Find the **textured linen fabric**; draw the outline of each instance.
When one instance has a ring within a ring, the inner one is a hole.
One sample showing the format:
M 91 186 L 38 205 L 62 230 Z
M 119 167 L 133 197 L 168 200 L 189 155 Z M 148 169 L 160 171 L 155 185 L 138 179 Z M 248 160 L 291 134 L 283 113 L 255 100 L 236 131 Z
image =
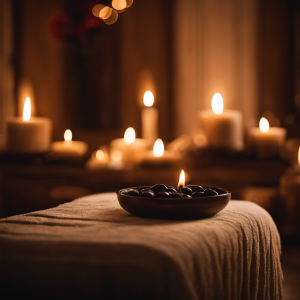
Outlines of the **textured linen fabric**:
M 111 192 L 84 197 L 51 209 L 15 216 L 0 220 L 0 297 L 14 299 L 18 297 L 46 299 L 58 298 L 69 299 L 175 299 L 282 299 L 282 273 L 280 261 L 281 246 L 278 231 L 270 215 L 261 207 L 251 202 L 231 200 L 226 208 L 211 218 L 198 220 L 180 221 L 161 220 L 136 217 L 126 212 L 119 206 L 116 195 Z

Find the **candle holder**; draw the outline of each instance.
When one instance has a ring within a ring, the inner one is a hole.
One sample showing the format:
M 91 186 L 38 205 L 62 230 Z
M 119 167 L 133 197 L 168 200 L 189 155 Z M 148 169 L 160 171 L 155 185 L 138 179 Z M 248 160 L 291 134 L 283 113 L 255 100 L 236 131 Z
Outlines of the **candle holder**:
M 152 197 L 134 196 L 126 195 L 127 190 L 134 189 L 140 191 L 147 189 L 151 188 L 146 186 L 144 187 L 137 187 L 124 189 L 117 191 L 117 197 L 120 205 L 123 209 L 132 214 L 141 217 L 161 219 L 173 219 L 177 220 L 198 219 L 210 217 L 222 210 L 226 207 L 230 200 L 231 196 L 230 192 L 222 188 L 212 188 L 219 193 L 213 196 L 206 196 L 191 198 L 166 198 Z

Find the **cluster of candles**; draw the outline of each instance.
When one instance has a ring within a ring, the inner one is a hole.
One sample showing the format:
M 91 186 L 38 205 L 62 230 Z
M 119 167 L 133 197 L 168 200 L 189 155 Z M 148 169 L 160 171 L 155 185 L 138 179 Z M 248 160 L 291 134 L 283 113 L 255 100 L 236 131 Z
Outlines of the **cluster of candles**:
M 180 157 L 179 153 L 175 151 L 165 150 L 163 141 L 159 138 L 158 129 L 158 112 L 157 108 L 153 107 L 154 101 L 154 95 L 148 90 L 144 95 L 144 107 L 141 112 L 142 134 L 142 138 L 136 138 L 135 130 L 131 127 L 127 128 L 123 138 L 115 139 L 110 142 L 109 149 L 105 146 L 100 147 L 92 156 L 86 165 L 91 168 L 105 167 L 118 169 L 124 167 L 124 165 L 147 164 L 151 165 L 160 164 L 167 164 L 177 161 Z M 44 153 L 50 150 L 59 156 L 64 157 L 81 157 L 86 154 L 88 146 L 85 142 L 79 141 L 72 141 L 72 134 L 70 130 L 66 130 L 65 135 L 65 141 L 51 143 L 52 122 L 49 118 L 31 117 L 31 105 L 30 98 L 27 97 L 24 105 L 23 118 L 12 118 L 7 121 L 7 149 L 12 152 L 17 153 Z M 223 99 L 221 95 L 217 93 L 212 97 L 212 110 L 208 110 L 200 111 L 198 115 L 199 121 L 205 133 L 207 140 L 207 147 L 212 148 L 218 148 L 236 150 L 241 150 L 244 146 L 244 139 L 242 114 L 240 111 L 223 109 Z M 278 156 L 286 137 L 286 129 L 275 127 L 270 128 L 267 120 L 263 117 L 259 123 L 259 128 L 252 128 L 248 134 L 248 148 L 253 150 L 259 158 L 269 158 Z
M 51 144 L 52 128 L 52 122 L 50 118 L 36 117 L 31 117 L 31 101 L 29 97 L 27 97 L 24 104 L 23 113 L 23 117 L 16 117 L 7 120 L 7 139 L 6 146 L 8 151 L 17 154 L 34 154 L 45 153 L 50 150 L 55 153 L 58 157 L 65 158 L 75 158 L 84 156 L 88 149 L 88 145 L 82 141 L 72 141 L 72 133 L 70 129 L 66 130 L 64 136 L 65 141 L 58 141 Z
M 207 146 L 213 148 L 219 148 L 235 150 L 242 150 L 244 147 L 244 134 L 242 112 L 235 110 L 227 110 L 223 109 L 224 104 L 221 94 L 217 93 L 213 96 L 211 104 L 213 109 L 211 110 L 200 111 L 198 117 L 199 117 L 199 121 L 203 128 L 207 139 Z M 269 121 L 262 117 L 259 123 L 259 128 L 251 128 L 247 137 L 247 148 L 256 154 L 257 157 L 264 159 L 271 158 L 279 156 L 282 147 L 286 138 L 286 129 L 277 127 L 269 127 Z

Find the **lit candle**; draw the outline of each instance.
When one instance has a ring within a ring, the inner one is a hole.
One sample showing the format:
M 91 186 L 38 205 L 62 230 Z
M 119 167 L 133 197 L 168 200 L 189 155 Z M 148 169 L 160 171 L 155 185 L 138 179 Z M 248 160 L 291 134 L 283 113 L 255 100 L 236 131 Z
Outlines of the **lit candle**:
M 212 110 L 199 111 L 199 119 L 200 123 L 204 130 L 207 138 L 207 143 L 208 147 L 215 148 L 224 148 L 237 150 L 241 150 L 244 146 L 243 139 L 242 114 L 240 111 L 232 110 L 223 110 L 223 99 L 220 93 L 215 93 L 212 99 Z
M 157 108 L 153 107 L 154 101 L 154 97 L 152 93 L 153 92 L 147 91 L 144 95 L 143 102 L 146 107 L 142 109 L 141 121 L 142 127 L 142 138 L 146 140 L 151 144 L 153 144 L 158 137 L 158 112 Z
M 259 128 L 251 128 L 248 135 L 248 147 L 249 151 L 255 153 L 258 158 L 264 159 L 278 157 L 283 146 L 286 138 L 286 133 L 287 135 L 286 129 L 277 127 L 269 127 L 269 123 L 267 119 L 261 118 L 259 124 Z
M 177 189 L 179 191 L 181 191 L 181 188 L 185 186 L 185 174 L 183 169 L 180 174 L 180 176 Z
M 158 138 L 154 144 L 153 149 L 151 152 L 150 150 L 143 152 L 139 153 L 139 163 L 144 166 L 146 166 L 155 167 L 168 165 L 176 163 L 180 158 L 180 153 L 174 151 L 166 150 L 164 148 L 164 144 L 162 140 Z
M 35 117 L 31 117 L 31 102 L 29 97 L 27 97 L 24 104 L 23 113 L 23 117 L 18 117 L 12 118 L 7 120 L 7 150 L 14 153 L 24 154 L 39 153 L 43 153 L 48 151 L 50 146 L 52 129 L 52 121 L 47 118 Z
M 110 146 L 110 152 L 113 153 L 118 150 L 122 155 L 122 160 L 126 163 L 136 163 L 138 160 L 139 153 L 140 153 L 147 150 L 149 145 L 147 141 L 143 139 L 136 138 L 135 131 L 132 127 L 129 127 L 125 132 L 123 140 L 122 138 L 116 139 L 111 141 Z
M 114 170 L 118 170 L 126 168 L 123 161 L 122 160 L 122 154 L 119 150 L 115 150 L 109 154 L 106 146 L 101 146 L 98 150 L 94 152 L 88 161 L 87 160 L 86 167 L 89 169 L 103 169 Z
M 79 158 L 83 157 L 86 153 L 88 149 L 88 144 L 82 141 L 73 141 L 72 138 L 72 134 L 71 130 L 67 129 L 64 134 L 64 141 L 57 141 L 52 143 L 52 147 L 51 148 L 53 153 L 54 153 L 60 158 L 66 158 L 64 159 L 73 158 Z

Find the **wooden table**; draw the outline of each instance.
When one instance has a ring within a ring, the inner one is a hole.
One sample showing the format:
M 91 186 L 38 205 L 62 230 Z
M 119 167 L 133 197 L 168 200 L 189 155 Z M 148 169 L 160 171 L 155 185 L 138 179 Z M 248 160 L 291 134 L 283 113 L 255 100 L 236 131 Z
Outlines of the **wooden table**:
M 53 207 L 59 204 L 67 202 L 79 197 L 94 193 L 113 191 L 127 187 L 152 185 L 156 183 L 162 183 L 176 187 L 181 169 L 185 170 L 190 184 L 200 184 L 204 186 L 213 186 L 226 188 L 232 192 L 232 198 L 242 198 L 242 192 L 245 188 L 253 186 L 268 187 L 277 187 L 280 178 L 287 164 L 279 160 L 258 160 L 241 156 L 222 155 L 218 153 L 203 152 L 198 154 L 191 152 L 174 166 L 158 168 L 143 168 L 139 167 L 133 170 L 89 170 L 85 168 L 84 163 L 71 164 L 63 163 L 48 163 L 43 156 L 38 156 L 18 159 L 5 156 L 0 157 L 0 187 L 2 203 L 2 217 L 17 214 Z

